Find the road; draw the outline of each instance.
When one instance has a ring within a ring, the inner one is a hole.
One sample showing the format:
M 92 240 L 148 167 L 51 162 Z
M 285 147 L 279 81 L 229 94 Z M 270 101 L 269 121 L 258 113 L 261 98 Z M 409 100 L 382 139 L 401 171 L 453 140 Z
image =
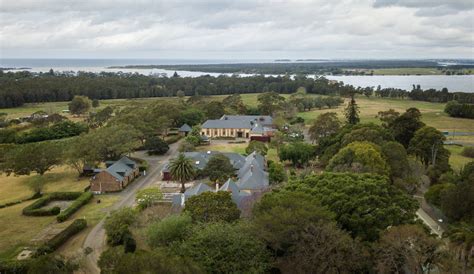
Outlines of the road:
M 435 219 L 434 221 L 422 208 L 419 208 L 416 213 L 416 214 L 425 224 L 431 228 L 431 231 L 437 235 L 441 238 L 444 231 L 438 224 Z
M 152 157 L 143 154 L 137 157 L 147 160 L 149 164 L 148 172 L 146 176 L 142 176 L 130 185 L 124 190 L 116 195 L 120 196 L 119 200 L 109 208 L 109 212 L 124 207 L 133 205 L 135 201 L 135 193 L 139 190 L 148 186 L 154 182 L 160 180 L 160 172 L 164 163 L 174 156 L 175 156 L 178 150 L 179 142 L 170 145 L 169 151 L 165 155 Z M 84 273 L 100 273 L 100 268 L 96 265 L 100 255 L 106 248 L 106 238 L 104 226 L 104 222 L 105 218 L 103 218 L 88 234 L 82 246 L 83 250 L 88 247 L 92 248 L 92 252 L 86 256 L 85 260 L 84 269 Z

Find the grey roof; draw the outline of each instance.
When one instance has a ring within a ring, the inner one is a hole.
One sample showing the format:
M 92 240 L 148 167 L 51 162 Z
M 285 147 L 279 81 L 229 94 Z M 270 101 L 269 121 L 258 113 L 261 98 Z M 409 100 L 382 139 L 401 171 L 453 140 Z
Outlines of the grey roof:
M 250 121 L 259 123 L 260 124 L 267 126 L 272 125 L 273 121 L 272 117 L 267 115 L 224 115 L 219 119 L 222 120 L 232 121 L 236 120 L 245 121 L 250 124 Z
M 204 192 L 211 191 L 212 189 L 207 185 L 203 183 L 200 183 L 186 190 L 184 194 L 186 195 L 184 196 L 189 196 L 198 195 Z
M 218 189 L 221 191 L 229 191 L 233 193 L 235 192 L 238 193 L 240 191 L 238 187 L 232 179 L 228 179 L 225 184 L 224 184 Z
M 246 157 L 236 153 L 226 152 L 208 151 L 206 152 L 188 152 L 184 153 L 186 157 L 191 158 L 194 162 L 196 168 L 201 169 L 205 168 L 206 164 L 213 155 L 222 154 L 229 158 L 232 164 L 238 171 L 238 179 L 235 183 L 232 179 L 227 180 L 225 184 L 220 187 L 219 191 L 231 191 L 233 200 L 239 207 L 241 200 L 251 194 L 240 190 L 263 190 L 269 186 L 268 174 L 265 170 L 265 158 L 256 152 L 251 153 Z M 184 194 L 185 201 L 190 196 L 201 194 L 204 191 L 215 191 L 210 187 L 200 182 L 199 184 L 187 190 Z M 173 204 L 180 206 L 181 204 L 181 194 L 173 196 Z M 164 170 L 167 168 L 165 164 Z
M 111 165 L 106 169 L 103 171 L 107 172 L 113 176 L 120 181 L 121 181 L 127 176 L 131 174 L 136 167 L 136 163 L 125 156 Z
M 181 132 L 189 132 L 193 129 L 187 124 L 183 124 L 179 129 L 178 131 Z
M 267 188 L 269 185 L 268 174 L 264 171 L 260 169 L 255 169 L 255 168 L 250 170 L 244 174 L 239 179 L 236 184 L 240 189 L 253 190 L 261 190 Z
M 211 191 L 213 190 L 210 187 L 203 183 L 200 183 L 188 189 L 184 192 L 184 197 L 185 201 L 190 197 L 196 195 L 198 195 L 204 192 Z M 173 196 L 172 201 L 173 205 L 178 206 L 182 205 L 181 204 L 182 194 L 177 194 Z
M 251 129 L 253 125 L 246 121 L 240 120 L 207 120 L 207 121 L 203 123 L 202 128 L 205 129 L 219 129 L 223 128 L 230 129 Z

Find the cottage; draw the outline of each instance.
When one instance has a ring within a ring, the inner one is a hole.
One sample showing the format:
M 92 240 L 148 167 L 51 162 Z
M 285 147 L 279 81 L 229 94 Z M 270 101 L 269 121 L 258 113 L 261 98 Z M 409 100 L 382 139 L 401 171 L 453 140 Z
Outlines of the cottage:
M 192 128 L 187 124 L 183 124 L 178 130 L 179 134 L 182 136 L 187 136 L 192 130 Z
M 250 139 L 253 137 L 269 137 L 274 133 L 272 116 L 244 115 L 223 115 L 220 119 L 214 120 L 208 120 L 201 126 L 201 134 L 213 138 L 243 138 Z
M 115 162 L 107 162 L 106 164 L 107 168 L 101 171 L 91 178 L 91 191 L 95 193 L 100 193 L 121 191 L 123 189 L 135 178 L 139 176 L 139 169 L 137 163 L 128 158 L 124 156 L 119 160 Z

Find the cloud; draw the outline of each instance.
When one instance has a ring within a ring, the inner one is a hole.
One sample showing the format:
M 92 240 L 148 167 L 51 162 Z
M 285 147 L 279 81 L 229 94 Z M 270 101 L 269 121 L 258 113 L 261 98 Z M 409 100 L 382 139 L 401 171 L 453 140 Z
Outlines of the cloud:
M 140 0 L 132 1 L 119 0 L 73 1 L 46 0 L 30 1 L 20 0 L 12 1 L 0 0 L 0 57 L 84 57 L 215 58 L 355 58 L 472 57 L 474 11 L 469 1 L 360 0 L 326 1 L 321 0 L 267 1 L 260 0 L 248 1 L 217 0 L 165 1 Z

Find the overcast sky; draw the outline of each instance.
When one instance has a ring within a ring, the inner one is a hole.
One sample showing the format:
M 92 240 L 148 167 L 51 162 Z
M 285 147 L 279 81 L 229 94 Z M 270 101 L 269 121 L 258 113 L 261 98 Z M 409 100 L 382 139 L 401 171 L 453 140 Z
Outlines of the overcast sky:
M 1 58 L 183 58 L 246 59 L 303 58 L 474 58 L 474 0 L 306 0 L 292 1 L 226 0 L 177 1 L 127 0 L 80 0 L 70 1 L 48 0 L 0 0 L 0 44 Z

